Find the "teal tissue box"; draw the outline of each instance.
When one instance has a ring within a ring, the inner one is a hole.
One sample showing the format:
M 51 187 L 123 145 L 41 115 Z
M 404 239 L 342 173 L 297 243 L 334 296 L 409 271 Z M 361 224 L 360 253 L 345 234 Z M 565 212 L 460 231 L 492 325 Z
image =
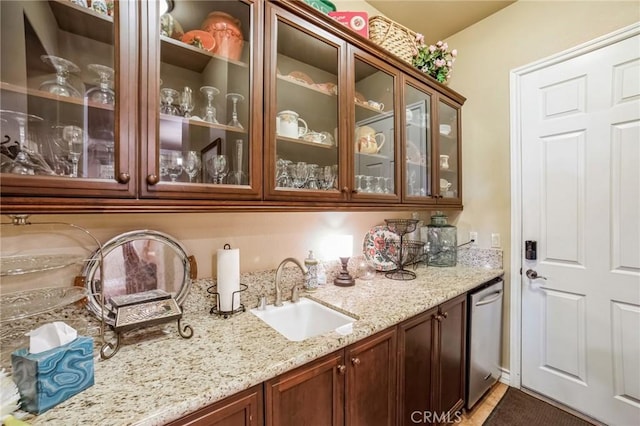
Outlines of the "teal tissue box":
M 92 386 L 94 381 L 93 338 L 79 335 L 75 340 L 59 347 L 35 354 L 31 354 L 26 348 L 20 349 L 12 353 L 13 379 L 20 392 L 23 410 L 36 414 L 40 414 L 78 393 Z

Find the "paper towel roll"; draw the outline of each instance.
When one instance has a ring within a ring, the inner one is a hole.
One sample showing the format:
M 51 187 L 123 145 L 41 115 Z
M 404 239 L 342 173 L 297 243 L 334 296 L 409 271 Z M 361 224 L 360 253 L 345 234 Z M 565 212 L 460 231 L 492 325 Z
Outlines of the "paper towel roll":
M 221 311 L 229 311 L 236 309 L 240 306 L 240 293 L 232 294 L 240 290 L 239 254 L 239 249 L 217 249 L 217 289 L 219 296 L 219 305 Z

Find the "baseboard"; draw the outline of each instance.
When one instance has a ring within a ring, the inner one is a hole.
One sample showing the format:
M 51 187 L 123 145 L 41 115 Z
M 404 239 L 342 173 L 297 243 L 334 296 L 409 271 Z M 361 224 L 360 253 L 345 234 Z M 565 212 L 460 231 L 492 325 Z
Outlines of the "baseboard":
M 501 368 L 502 373 L 499 379 L 500 382 L 510 386 L 510 371 L 504 368 Z

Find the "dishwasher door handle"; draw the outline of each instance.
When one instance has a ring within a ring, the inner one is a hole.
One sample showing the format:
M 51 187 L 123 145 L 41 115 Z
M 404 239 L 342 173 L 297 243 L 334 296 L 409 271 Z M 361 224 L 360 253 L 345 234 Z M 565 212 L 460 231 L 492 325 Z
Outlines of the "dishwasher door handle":
M 486 297 L 482 299 L 475 304 L 475 306 L 481 306 L 489 304 L 501 299 L 503 291 L 501 290 L 500 290 L 492 294 L 496 295 L 493 297 Z

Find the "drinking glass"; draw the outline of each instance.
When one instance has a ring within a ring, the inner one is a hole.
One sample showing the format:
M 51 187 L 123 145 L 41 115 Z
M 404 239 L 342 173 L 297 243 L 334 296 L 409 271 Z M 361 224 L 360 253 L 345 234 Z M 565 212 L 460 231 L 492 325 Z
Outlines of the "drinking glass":
M 0 110 L 0 114 L 13 120 L 18 126 L 18 144 L 17 151 L 10 169 L 9 172 L 14 174 L 31 175 L 35 174 L 36 165 L 31 161 L 30 156 L 31 152 L 27 146 L 27 123 L 32 122 L 43 121 L 41 117 L 16 111 L 4 110 Z
M 213 180 L 213 183 L 222 184 L 228 172 L 228 161 L 226 155 L 213 155 L 208 161 L 208 170 L 210 175 Z
M 191 113 L 194 108 L 194 104 L 193 93 L 191 87 L 185 86 L 180 96 L 180 108 L 184 117 L 189 118 L 191 117 Z
M 115 93 L 111 88 L 112 81 L 114 70 L 107 66 L 99 64 L 88 64 L 87 68 L 98 75 L 98 80 L 97 78 L 98 85 L 87 90 L 86 95 L 88 101 L 108 105 L 114 105 L 115 101 Z
M 332 166 L 324 166 L 323 171 L 323 189 L 328 190 L 332 189 L 333 185 L 334 185 L 335 175 Z
M 294 170 L 294 188 L 303 188 L 308 178 L 308 170 L 306 162 L 296 162 Z
M 178 177 L 184 172 L 183 165 L 183 157 L 180 154 L 171 156 L 168 165 L 167 171 L 171 182 L 176 182 Z
M 68 145 L 68 157 L 72 167 L 70 177 L 78 177 L 79 162 L 83 149 L 83 131 L 80 127 L 73 125 L 69 125 L 63 127 L 63 139 Z
M 277 170 L 276 173 L 276 187 L 286 188 L 291 186 L 291 176 L 289 173 L 289 168 L 292 161 L 279 158 L 276 163 Z
M 42 90 L 59 96 L 74 97 L 81 98 L 82 96 L 80 92 L 68 82 L 69 73 L 76 73 L 80 71 L 79 67 L 69 60 L 57 56 L 47 55 L 43 55 L 39 58 L 44 62 L 54 67 L 56 71 L 56 76 L 55 80 L 47 80 L 40 85 L 40 90 Z
M 216 119 L 216 110 L 213 103 L 214 97 L 220 93 L 220 90 L 215 87 L 211 86 L 202 86 L 200 89 L 201 93 L 203 93 L 206 98 L 207 102 L 205 109 L 205 113 L 204 120 L 205 121 L 215 124 L 220 124 Z
M 229 93 L 225 96 L 233 101 L 233 105 L 232 120 L 228 124 L 229 126 L 238 128 L 243 129 L 242 124 L 238 121 L 237 106 L 237 101 L 244 101 L 244 96 L 238 93 Z
M 243 157 L 243 147 L 244 143 L 242 139 L 237 139 L 235 142 L 235 158 L 236 164 L 235 169 L 230 175 L 229 182 L 227 183 L 238 185 L 243 185 L 247 184 L 247 177 L 243 169 L 244 160 Z
M 189 178 L 189 182 L 194 182 L 194 178 L 196 178 L 200 172 L 201 162 L 200 153 L 197 151 L 188 151 L 186 157 L 185 170 Z
M 374 192 L 373 181 L 374 176 L 365 176 L 365 187 L 364 191 L 368 193 L 370 193 Z
M 160 92 L 161 92 L 161 104 L 160 113 L 171 115 L 178 115 L 179 113 L 178 108 L 173 105 L 174 100 L 178 98 L 179 94 L 175 89 L 167 88 L 162 88 Z
M 318 174 L 319 166 L 316 164 L 308 164 L 307 167 L 307 173 L 308 179 L 306 183 L 306 188 L 314 190 L 320 189 L 319 185 L 318 184 Z
M 356 178 L 356 182 L 357 192 L 363 192 L 362 184 L 362 180 L 364 177 L 364 175 L 356 175 L 355 178 Z
M 391 178 L 387 177 L 385 177 L 384 180 L 384 192 L 385 194 L 389 194 L 392 193 L 392 182 Z
M 376 182 L 374 192 L 377 193 L 384 193 L 383 182 L 384 178 L 382 177 L 376 177 Z

